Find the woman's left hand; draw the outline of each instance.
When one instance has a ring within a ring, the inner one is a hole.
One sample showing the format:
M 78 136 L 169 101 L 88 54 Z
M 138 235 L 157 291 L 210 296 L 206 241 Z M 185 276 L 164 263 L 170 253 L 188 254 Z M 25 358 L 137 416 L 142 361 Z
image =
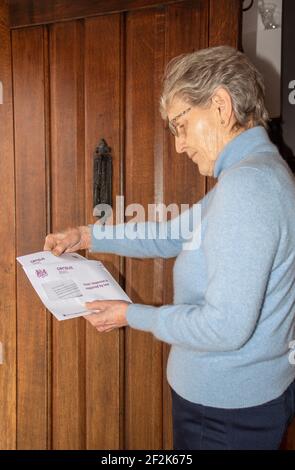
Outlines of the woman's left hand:
M 130 304 L 129 302 L 116 300 L 110 300 L 106 301 L 99 301 L 87 302 L 85 305 L 88 310 L 93 310 L 94 312 L 90 314 L 83 317 L 90 322 L 99 332 L 108 332 L 116 328 L 127 326 L 128 324 L 126 317 L 127 308 Z

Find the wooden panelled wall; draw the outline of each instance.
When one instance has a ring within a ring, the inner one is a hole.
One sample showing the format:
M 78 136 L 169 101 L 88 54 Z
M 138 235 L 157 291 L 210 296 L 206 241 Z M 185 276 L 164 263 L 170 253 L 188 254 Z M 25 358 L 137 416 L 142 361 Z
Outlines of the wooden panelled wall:
M 12 28 L 11 35 L 14 111 L 15 173 L 12 159 L 12 140 L 0 153 L 7 152 L 7 158 L 1 158 L 1 186 L 6 196 L 1 208 L 1 243 L 9 248 L 1 256 L 1 282 L 5 295 L 1 295 L 0 337 L 6 352 L 4 364 L 0 366 L 0 448 L 35 449 L 155 449 L 172 447 L 170 392 L 165 377 L 168 347 L 147 334 L 129 328 L 101 335 L 82 319 L 58 322 L 42 307 L 21 269 L 17 267 L 17 293 L 15 297 L 14 256 L 41 250 L 46 233 L 81 224 L 92 223 L 92 171 L 93 153 L 99 140 L 104 137 L 112 149 L 114 167 L 113 196 L 124 195 L 126 204 L 141 203 L 146 208 L 149 203 L 194 203 L 203 196 L 212 183 L 199 175 L 197 168 L 189 159 L 175 153 L 173 139 L 169 138 L 158 111 L 158 102 L 161 90 L 161 78 L 165 65 L 174 55 L 217 44 L 237 45 L 241 2 L 237 0 L 197 0 L 165 3 L 148 8 L 19 28 Z M 112 255 L 91 254 L 91 258 L 102 260 L 135 302 L 158 305 L 172 302 L 171 275 L 173 261 L 125 259 Z M 10 42 L 5 41 L 6 54 L 0 56 L 0 70 L 6 66 L 5 77 L 9 91 L 9 72 Z M 3 128 L 3 111 L 0 105 L 0 133 L 12 136 L 12 127 Z M 9 98 L 6 111 L 11 114 L 12 106 Z M 16 213 L 16 230 L 14 230 L 14 206 Z M 15 318 L 14 298 L 18 306 Z

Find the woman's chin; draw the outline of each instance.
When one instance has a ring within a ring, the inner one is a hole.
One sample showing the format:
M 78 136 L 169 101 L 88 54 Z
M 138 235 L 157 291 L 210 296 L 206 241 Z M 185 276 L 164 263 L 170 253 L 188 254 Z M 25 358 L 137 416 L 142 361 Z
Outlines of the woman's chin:
M 213 172 L 210 168 L 206 167 L 202 167 L 201 165 L 198 165 L 199 173 L 203 176 L 209 177 L 213 176 Z

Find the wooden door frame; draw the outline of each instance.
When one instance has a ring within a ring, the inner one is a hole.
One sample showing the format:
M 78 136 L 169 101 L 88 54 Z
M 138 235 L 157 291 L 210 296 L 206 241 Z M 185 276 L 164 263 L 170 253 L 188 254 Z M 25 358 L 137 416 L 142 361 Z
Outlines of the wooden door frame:
M 11 53 L 8 4 L 3 0 L 0 4 L 0 42 L 1 46 L 0 63 L 1 96 L 0 113 L 0 185 L 3 196 L 1 201 L 0 220 L 0 244 L 1 248 L 0 255 L 0 284 L 1 288 L 0 305 L 0 340 L 1 344 L 0 377 L 0 449 L 16 449 L 16 443 L 16 290 L 15 273 L 16 269 L 15 252 L 15 193 L 14 160 L 13 117 L 12 90 Z
M 180 3 L 186 0 L 126 0 L 122 2 L 122 0 L 83 0 L 79 2 L 73 2 L 69 0 L 52 0 L 49 2 L 41 2 L 38 0 L 9 0 L 11 28 L 15 28 L 33 25 L 37 25 L 53 23 L 60 21 L 66 21 L 114 13 L 120 13 L 126 11 L 140 10 L 153 7 L 163 6 L 171 4 Z M 197 0 L 191 1 L 195 4 Z

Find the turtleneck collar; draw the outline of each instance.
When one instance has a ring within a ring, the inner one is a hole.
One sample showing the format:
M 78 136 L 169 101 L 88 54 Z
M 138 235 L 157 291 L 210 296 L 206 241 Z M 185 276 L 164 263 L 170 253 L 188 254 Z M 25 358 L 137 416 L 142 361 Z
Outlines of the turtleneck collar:
M 219 178 L 222 172 L 249 156 L 255 153 L 266 152 L 277 152 L 277 148 L 272 144 L 264 127 L 260 126 L 256 126 L 243 132 L 231 140 L 224 148 L 219 155 L 214 168 L 214 177 Z

